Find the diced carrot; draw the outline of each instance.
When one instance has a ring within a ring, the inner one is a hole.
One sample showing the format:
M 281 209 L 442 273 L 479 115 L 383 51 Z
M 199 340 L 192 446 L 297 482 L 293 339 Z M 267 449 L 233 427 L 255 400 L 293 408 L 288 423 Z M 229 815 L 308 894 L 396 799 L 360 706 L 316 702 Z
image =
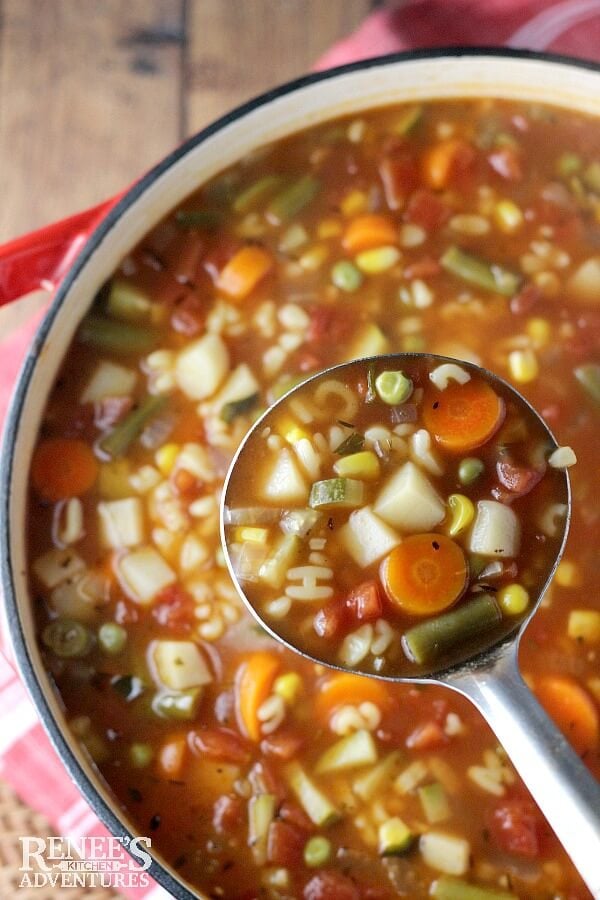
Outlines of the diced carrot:
M 280 658 L 276 655 L 263 650 L 250 655 L 246 662 L 240 667 L 236 681 L 236 705 L 238 718 L 241 729 L 251 740 L 259 741 L 261 736 L 258 715 L 259 708 L 269 695 L 276 675 L 280 667 Z
M 52 502 L 78 496 L 85 493 L 94 485 L 98 472 L 98 464 L 90 447 L 82 439 L 50 438 L 41 442 L 35 450 L 32 463 L 31 476 L 34 488 L 41 497 Z
M 359 215 L 350 221 L 342 240 L 344 249 L 350 253 L 356 253 L 365 249 L 386 245 L 395 244 L 398 239 L 398 230 L 396 224 L 389 216 L 374 214 Z
M 574 678 L 566 676 L 545 676 L 534 683 L 535 692 L 540 702 L 573 746 L 577 753 L 582 756 L 598 748 L 600 741 L 600 725 L 598 708 L 590 695 Z
M 273 266 L 273 256 L 266 250 L 257 246 L 246 246 L 237 252 L 221 270 L 216 282 L 217 288 L 235 299 L 241 300 L 248 296 L 258 283 L 266 276 Z
M 186 736 L 182 734 L 177 734 L 167 739 L 162 745 L 159 751 L 158 758 L 158 765 L 162 774 L 168 778 L 173 779 L 178 778 L 181 773 L 185 759 L 186 751 Z
M 392 703 L 392 697 L 384 683 L 362 676 L 347 673 L 331 676 L 321 687 L 315 699 L 315 710 L 317 718 L 324 722 L 328 722 L 333 712 L 341 706 L 347 704 L 357 706 L 364 702 L 371 702 L 383 712 L 389 710 Z
M 382 564 L 380 573 L 384 588 L 390 600 L 408 614 L 419 616 L 428 616 L 439 612 L 451 606 L 463 594 L 467 581 L 468 568 L 462 549 L 447 536 L 435 533 L 411 535 L 391 552 Z
M 469 168 L 474 159 L 474 151 L 470 144 L 459 138 L 450 138 L 437 143 L 426 152 L 422 160 L 422 173 L 423 179 L 428 186 L 435 190 L 442 190 L 446 188 L 454 175 Z
M 464 384 L 452 383 L 443 391 L 428 391 L 424 399 L 423 412 L 424 426 L 433 434 L 437 442 L 446 450 L 459 453 L 472 450 L 485 444 L 495 433 L 501 425 L 505 416 L 505 405 L 503 399 L 483 380 L 472 378 Z

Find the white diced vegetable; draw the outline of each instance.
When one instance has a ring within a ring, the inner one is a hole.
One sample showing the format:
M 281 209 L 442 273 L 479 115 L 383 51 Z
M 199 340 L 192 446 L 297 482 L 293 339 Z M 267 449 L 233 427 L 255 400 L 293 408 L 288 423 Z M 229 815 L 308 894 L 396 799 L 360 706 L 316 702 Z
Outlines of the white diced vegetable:
M 508 558 L 516 557 L 519 551 L 521 530 L 519 520 L 511 508 L 499 502 L 491 500 L 478 501 L 477 512 L 469 540 L 469 551 L 485 556 Z
M 575 453 L 571 447 L 567 446 L 560 446 L 551 455 L 548 460 L 548 463 L 552 468 L 561 469 L 569 468 L 577 462 L 577 458 Z
M 286 534 L 298 535 L 300 537 L 306 537 L 322 517 L 322 512 L 308 508 L 287 511 L 283 514 L 279 523 L 281 530 Z
M 50 594 L 49 601 L 51 608 L 57 615 L 65 618 L 88 623 L 93 622 L 97 619 L 99 609 L 105 601 L 104 596 L 104 584 L 100 578 L 91 574 L 84 574 L 63 582 L 55 587 Z
M 592 257 L 581 264 L 568 281 L 567 284 L 567 292 L 581 302 L 586 304 L 595 305 L 600 305 L 600 257 Z
M 100 402 L 107 397 L 115 397 L 128 396 L 133 392 L 137 379 L 137 373 L 133 370 L 107 360 L 102 360 L 97 366 L 82 394 L 80 401 L 83 404 Z
M 422 835 L 419 841 L 419 849 L 424 862 L 431 867 L 446 874 L 458 876 L 466 873 L 469 867 L 470 855 L 470 845 L 467 840 L 453 835 L 440 832 L 431 831 Z
M 51 589 L 81 573 L 86 567 L 83 559 L 71 550 L 67 549 L 53 549 L 44 554 L 33 563 L 33 571 L 42 584 L 47 588 Z
M 376 745 L 370 732 L 363 729 L 344 737 L 326 750 L 318 760 L 315 770 L 315 774 L 322 774 L 342 771 L 374 764 L 378 758 Z
M 413 462 L 435 476 L 440 476 L 444 473 L 444 468 L 433 449 L 432 441 L 430 433 L 425 429 L 420 429 L 410 436 L 410 455 Z
M 247 364 L 241 363 L 236 369 L 232 371 L 227 380 L 217 395 L 212 402 L 219 410 L 228 403 L 234 403 L 254 395 L 260 392 L 260 385 L 252 371 Z
M 351 668 L 359 664 L 369 653 L 374 634 L 373 626 L 370 624 L 365 624 L 355 631 L 350 633 L 344 638 L 339 651 L 339 658 L 342 664 Z
M 85 534 L 83 506 L 82 502 L 77 496 L 64 501 L 64 502 L 55 515 L 54 522 L 53 536 L 55 537 L 55 542 L 61 546 L 69 546 L 81 540 Z
M 143 506 L 139 498 L 130 497 L 124 499 L 99 503 L 97 508 L 99 519 L 99 529 L 102 542 L 105 546 L 116 549 L 137 546 L 143 542 L 145 535 Z
M 431 530 L 442 521 L 445 515 L 445 504 L 425 474 L 412 462 L 407 462 L 402 465 L 381 490 L 374 505 L 374 512 L 389 524 L 408 532 L 425 532 Z
M 390 345 L 388 340 L 381 330 L 376 324 L 371 322 L 360 326 L 358 330 L 347 349 L 345 355 L 345 359 L 349 361 L 355 359 L 384 354 L 390 351 Z
M 316 450 L 312 442 L 307 438 L 301 438 L 293 444 L 293 449 L 304 470 L 311 481 L 316 481 L 319 477 L 322 462 L 321 456 Z
M 465 384 L 469 381 L 471 376 L 465 369 L 454 363 L 444 363 L 430 372 L 429 377 L 430 381 L 441 391 L 445 390 L 451 380 L 461 385 Z
M 149 605 L 159 592 L 176 581 L 176 575 L 168 564 L 158 552 L 153 547 L 143 547 L 125 554 L 118 562 L 118 572 L 128 593 L 137 602 L 143 605 Z
M 298 463 L 289 448 L 284 448 L 278 453 L 262 490 L 262 498 L 270 502 L 280 504 L 305 505 L 308 499 L 309 487 L 299 467 Z
M 197 443 L 186 443 L 183 446 L 176 459 L 176 468 L 183 469 L 196 477 L 200 481 L 209 482 L 215 479 L 215 471 L 208 452 L 205 447 Z
M 172 690 L 181 691 L 205 685 L 211 683 L 213 679 L 205 659 L 200 649 L 191 641 L 156 640 L 151 643 L 149 649 L 151 668 L 155 673 L 159 683 Z
M 210 333 L 190 343 L 179 353 L 175 366 L 175 375 L 178 386 L 191 400 L 201 400 L 213 395 L 224 379 L 229 369 L 229 355 L 226 345 L 218 335 Z
M 360 567 L 366 568 L 386 555 L 400 543 L 401 539 L 395 531 L 373 512 L 369 505 L 359 510 L 352 512 L 347 523 L 340 529 L 339 536 L 345 549 Z

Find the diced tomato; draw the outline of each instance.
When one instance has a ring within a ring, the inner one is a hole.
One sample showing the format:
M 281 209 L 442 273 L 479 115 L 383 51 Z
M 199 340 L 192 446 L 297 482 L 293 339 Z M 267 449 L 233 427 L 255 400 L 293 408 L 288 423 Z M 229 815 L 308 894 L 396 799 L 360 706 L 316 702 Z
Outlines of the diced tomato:
M 200 261 L 205 249 L 204 242 L 196 231 L 180 232 L 170 241 L 168 245 L 160 249 L 160 258 L 166 267 L 180 283 L 195 283 L 200 265 Z
M 358 886 L 347 876 L 336 869 L 324 870 L 313 876 L 304 888 L 303 894 L 304 900 L 359 900 L 360 894 Z
M 346 605 L 353 617 L 360 621 L 371 621 L 381 617 L 383 610 L 383 604 L 378 585 L 375 581 L 368 581 L 360 585 L 351 591 L 346 601 Z
M 521 161 L 518 151 L 511 147 L 506 147 L 489 154 L 487 158 L 489 164 L 496 173 L 506 180 L 513 182 L 517 182 L 522 180 L 523 176 Z
M 287 791 L 283 782 L 272 765 L 264 760 L 260 760 L 253 765 L 248 775 L 248 779 L 255 793 L 266 793 L 273 794 L 281 800 L 285 798 Z
M 312 310 L 310 316 L 310 322 L 307 334 L 307 342 L 319 342 L 326 340 L 328 344 L 336 344 L 344 341 L 355 324 L 352 319 L 344 310 L 334 309 L 330 307 L 319 307 Z
M 451 210 L 442 200 L 431 191 L 423 189 L 415 191 L 410 198 L 404 216 L 406 222 L 418 225 L 428 231 L 432 231 L 441 227 L 451 215 Z
M 328 603 L 316 613 L 313 623 L 314 629 L 318 636 L 326 639 L 336 637 L 344 628 L 348 622 L 348 610 L 345 599 L 341 598 L 337 598 Z
M 267 859 L 272 864 L 288 868 L 294 868 L 301 865 L 303 850 L 306 839 L 306 835 L 293 824 L 275 819 L 269 826 L 267 845 Z
M 297 361 L 297 365 L 300 372 L 311 372 L 323 367 L 323 362 L 317 355 L 309 351 L 304 351 L 299 354 Z
M 390 209 L 395 210 L 402 208 L 411 192 L 418 186 L 419 174 L 415 160 L 411 154 L 402 152 L 384 158 L 380 164 L 379 169 L 380 176 L 383 184 L 386 201 Z
M 281 819 L 294 825 L 298 828 L 308 833 L 314 832 L 315 828 L 314 824 L 298 804 L 288 801 L 284 801 L 280 806 L 278 814 Z
M 205 319 L 206 305 L 194 292 L 190 291 L 175 303 L 170 321 L 171 327 L 177 332 L 187 337 L 191 337 L 199 333 L 203 327 Z
M 543 295 L 539 287 L 533 284 L 526 284 L 510 301 L 510 309 L 513 314 L 520 315 L 528 313 L 541 301 Z
M 139 609 L 131 603 L 125 600 L 119 600 L 115 606 L 114 618 L 116 623 L 122 625 L 133 624 L 139 621 L 140 615 Z
M 222 728 L 214 728 L 212 729 L 198 729 L 189 733 L 188 742 L 192 751 L 198 756 L 204 756 L 229 762 L 245 764 L 249 762 L 251 755 L 250 751 L 243 739 L 234 731 Z
M 165 588 L 158 594 L 152 610 L 152 616 L 159 624 L 168 628 L 189 630 L 194 620 L 194 602 L 192 596 L 179 585 L 175 584 Z
M 213 828 L 220 834 L 229 834 L 233 833 L 243 820 L 245 809 L 245 805 L 239 796 L 231 795 L 222 795 L 215 803 L 213 809 Z
M 290 731 L 279 729 L 276 733 L 265 737 L 261 742 L 260 747 L 261 751 L 267 755 L 277 757 L 286 760 L 292 759 L 299 751 L 304 744 L 304 740 L 301 736 Z
M 177 493 L 181 496 L 188 498 L 194 497 L 199 491 L 201 486 L 197 478 L 191 473 L 185 469 L 176 469 L 171 476 L 171 481 Z
M 419 725 L 410 733 L 406 739 L 406 746 L 411 749 L 424 750 L 438 749 L 448 744 L 449 740 L 440 723 L 434 720 L 430 720 Z
M 517 797 L 504 801 L 494 809 L 491 818 L 491 834 L 496 844 L 502 849 L 507 852 L 530 858 L 536 858 L 540 853 L 540 834 L 543 827 L 543 821 L 539 812 L 531 800 L 526 797 Z
M 426 256 L 408 265 L 404 270 L 404 277 L 409 280 L 416 279 L 424 279 L 436 276 L 442 271 L 439 261 L 431 257 Z
M 521 497 L 527 494 L 539 483 L 543 476 L 544 470 L 537 470 L 530 468 L 516 465 L 509 460 L 501 460 L 497 462 L 496 469 L 499 481 L 502 485 L 516 497 Z

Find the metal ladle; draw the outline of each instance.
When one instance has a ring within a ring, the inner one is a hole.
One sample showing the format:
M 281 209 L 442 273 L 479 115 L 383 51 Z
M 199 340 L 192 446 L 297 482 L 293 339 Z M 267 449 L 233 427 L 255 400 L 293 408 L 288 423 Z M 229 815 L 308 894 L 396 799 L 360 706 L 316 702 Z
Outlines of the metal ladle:
M 570 857 L 593 896 L 600 899 L 600 786 L 560 731 L 546 713 L 522 678 L 518 668 L 518 653 L 520 640 L 529 622 L 538 608 L 551 581 L 566 544 L 571 512 L 571 493 L 569 477 L 565 470 L 568 505 L 562 541 L 553 567 L 526 617 L 509 633 L 484 650 L 461 662 L 425 675 L 395 677 L 383 676 L 385 680 L 394 682 L 444 685 L 469 699 L 490 725 L 537 804 Z M 332 668 L 341 668 L 311 655 L 294 646 L 280 635 L 265 621 L 246 595 L 236 576 L 228 551 L 224 511 L 228 505 L 228 492 L 232 473 L 254 434 L 268 426 L 273 411 L 309 382 L 305 381 L 288 392 L 259 418 L 241 444 L 232 462 L 224 484 L 221 507 L 221 537 L 229 571 L 241 597 L 252 614 L 266 631 L 289 648 L 314 661 Z M 503 379 L 477 365 L 460 361 L 460 366 L 486 380 L 493 387 L 509 393 L 520 409 L 539 423 L 555 447 L 556 441 L 547 425 L 525 398 Z M 431 354 L 411 354 L 397 354 L 360 361 L 364 363 L 383 361 L 391 368 L 401 369 L 407 360 L 425 357 L 439 364 L 457 361 Z M 348 368 L 357 365 L 354 361 L 329 368 L 307 380 L 316 383 L 333 375 L 339 379 Z M 369 677 L 382 677 L 353 667 L 354 672 Z

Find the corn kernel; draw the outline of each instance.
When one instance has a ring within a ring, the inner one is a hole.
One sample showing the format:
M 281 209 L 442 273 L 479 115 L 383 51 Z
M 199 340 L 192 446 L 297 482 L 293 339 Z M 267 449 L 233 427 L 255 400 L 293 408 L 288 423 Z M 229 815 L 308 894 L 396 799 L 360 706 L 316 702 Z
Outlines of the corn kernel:
M 561 283 L 560 279 L 555 272 L 543 270 L 536 273 L 533 277 L 533 282 L 540 290 L 544 297 L 550 298 L 555 297 L 560 293 L 561 287 Z
M 571 611 L 569 615 L 567 630 L 568 636 L 575 640 L 580 640 L 592 644 L 600 643 L 600 612 L 595 610 L 581 610 L 576 609 Z
M 515 616 L 520 615 L 527 609 L 529 602 L 529 595 L 526 589 L 520 584 L 514 583 L 501 588 L 497 595 L 497 600 L 504 613 Z
M 537 378 L 539 371 L 539 366 L 537 358 L 533 350 L 528 349 L 524 350 L 516 350 L 511 352 L 508 357 L 508 364 L 511 376 L 518 383 L 523 384 L 531 382 Z
M 393 267 L 401 258 L 400 252 L 395 246 L 387 245 L 363 251 L 356 256 L 355 261 L 358 267 L 367 274 L 376 274 L 387 271 Z
M 326 239 L 338 236 L 342 233 L 342 225 L 336 218 L 325 218 L 317 225 L 317 235 L 319 239 Z
M 526 331 L 536 348 L 540 348 L 546 346 L 550 342 L 551 336 L 551 326 L 547 319 L 536 317 L 528 320 L 526 327 Z
M 249 542 L 264 545 L 267 543 L 269 535 L 268 529 L 259 527 L 249 526 L 239 526 L 234 529 L 234 535 L 233 540 L 240 543 Z
M 285 417 L 284 419 L 280 420 L 276 426 L 276 430 L 278 434 L 291 444 L 297 443 L 300 439 L 310 439 L 310 434 L 296 423 L 291 417 Z
M 459 494 L 454 494 L 449 496 L 448 501 L 451 513 L 451 519 L 448 526 L 448 534 L 452 537 L 459 535 L 466 530 L 473 520 L 475 512 L 474 506 L 472 502 L 467 496 Z
M 340 205 L 342 213 L 346 216 L 351 216 L 365 211 L 368 206 L 368 199 L 367 195 L 364 191 L 356 190 L 352 190 L 345 196 Z
M 177 457 L 180 451 L 180 446 L 175 443 L 167 443 L 158 450 L 155 455 L 155 463 L 162 474 L 166 477 L 172 472 Z
M 555 583 L 560 587 L 569 588 L 579 587 L 582 583 L 581 571 L 576 564 L 566 559 L 562 560 L 557 568 L 554 578 Z
M 283 699 L 286 703 L 290 705 L 295 702 L 302 690 L 303 685 L 302 680 L 299 674 L 295 672 L 289 672 L 278 677 L 275 681 L 273 687 L 274 693 Z
M 341 458 L 334 464 L 334 471 L 341 477 L 347 477 L 368 480 L 376 480 L 380 474 L 380 465 L 378 457 L 372 451 L 368 450 L 348 455 Z
M 494 219 L 497 226 L 503 233 L 512 234 L 520 229 L 524 221 L 524 217 L 520 208 L 511 200 L 505 199 L 497 203 L 494 210 Z
M 321 244 L 317 244 L 304 252 L 299 259 L 299 263 L 303 270 L 308 271 L 317 271 L 329 256 L 329 248 L 325 245 Z

